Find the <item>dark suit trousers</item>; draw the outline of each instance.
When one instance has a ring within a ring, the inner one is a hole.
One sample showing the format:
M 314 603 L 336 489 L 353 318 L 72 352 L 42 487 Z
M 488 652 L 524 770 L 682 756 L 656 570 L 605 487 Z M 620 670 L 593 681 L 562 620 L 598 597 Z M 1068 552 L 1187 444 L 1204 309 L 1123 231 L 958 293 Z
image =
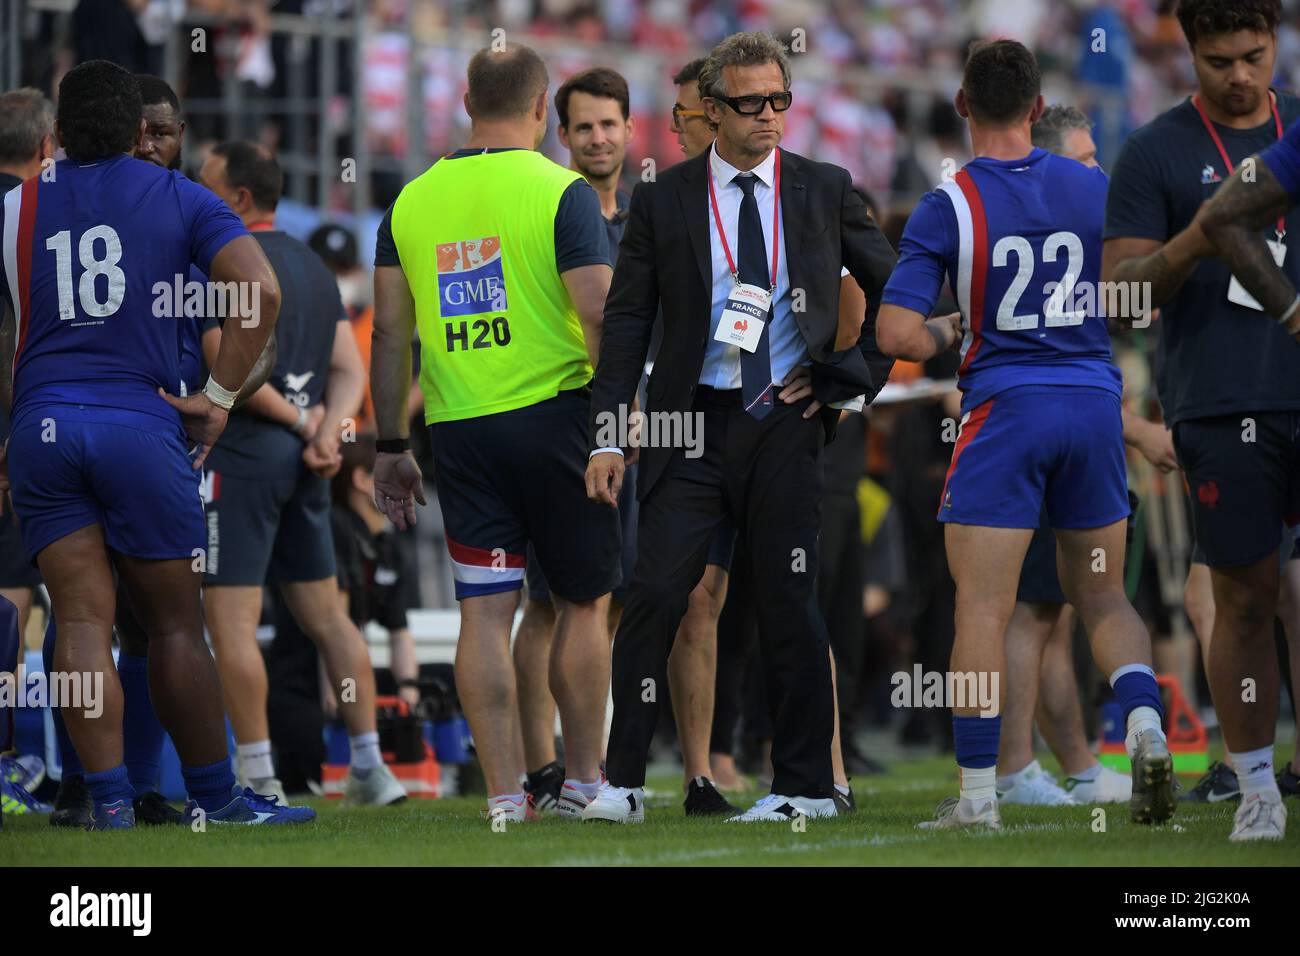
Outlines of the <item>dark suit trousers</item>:
M 724 513 L 729 513 L 744 541 L 751 563 L 760 639 L 774 725 L 773 792 L 788 796 L 831 797 L 833 787 L 830 748 L 834 726 L 827 632 L 816 599 L 817 550 L 823 484 L 821 458 L 825 434 L 819 417 L 801 418 L 809 399 L 791 406 L 780 402 L 762 422 L 742 410 L 739 390 L 720 392 L 701 386 L 696 391 L 695 411 L 703 415 L 703 454 L 693 459 L 677 448 L 666 470 L 641 503 L 636 568 L 613 648 L 612 686 L 614 713 L 607 754 L 607 778 L 618 787 L 643 786 L 647 754 L 658 716 L 659 699 L 667 685 L 666 662 L 691 590 L 702 577 L 711 538 Z

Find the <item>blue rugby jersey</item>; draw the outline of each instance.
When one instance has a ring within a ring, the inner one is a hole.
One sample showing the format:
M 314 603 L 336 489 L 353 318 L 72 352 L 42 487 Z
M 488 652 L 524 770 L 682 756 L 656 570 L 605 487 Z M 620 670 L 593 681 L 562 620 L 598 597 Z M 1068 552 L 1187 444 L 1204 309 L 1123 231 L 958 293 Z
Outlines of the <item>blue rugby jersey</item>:
M 19 322 L 14 364 L 14 419 L 26 405 L 52 402 L 107 406 L 147 413 L 178 425 L 179 415 L 156 394 L 158 388 L 177 394 L 181 377 L 181 343 L 195 321 L 178 312 L 170 289 L 189 278 L 191 264 L 208 273 L 213 258 L 231 239 L 248 234 L 239 219 L 217 196 L 175 172 L 123 155 L 86 163 L 64 160 L 55 164 L 49 181 L 38 175 L 6 194 L 0 214 L 0 285 Z
M 956 296 L 964 325 L 959 378 L 965 412 L 1001 392 L 1020 385 L 1094 386 L 1119 394 L 1123 388 L 1120 373 L 1111 360 L 1110 340 L 1099 285 L 1107 181 L 1104 172 L 1036 148 L 1026 157 L 1014 160 L 975 158 L 951 179 L 924 196 L 909 219 L 901 243 L 899 260 L 881 300 L 930 316 L 947 278 Z

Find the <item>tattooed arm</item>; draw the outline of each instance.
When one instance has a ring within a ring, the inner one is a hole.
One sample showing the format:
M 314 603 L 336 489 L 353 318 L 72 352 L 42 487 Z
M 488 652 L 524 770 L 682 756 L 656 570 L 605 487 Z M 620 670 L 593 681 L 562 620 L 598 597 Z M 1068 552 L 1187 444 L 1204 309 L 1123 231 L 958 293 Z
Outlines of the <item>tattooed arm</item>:
M 1268 314 L 1278 318 L 1291 307 L 1297 296 L 1296 288 L 1276 263 L 1261 230 L 1274 223 L 1295 204 L 1268 166 L 1257 159 L 1243 164 L 1201 209 L 1193 226 L 1200 225 L 1215 251 L 1225 262 L 1244 288 L 1258 300 Z M 1251 171 L 1251 182 L 1244 178 L 1247 170 Z
M 1112 238 L 1103 243 L 1102 276 L 1104 281 L 1119 283 L 1149 283 L 1151 292 L 1147 300 L 1153 308 L 1162 306 L 1175 296 L 1182 285 L 1195 269 L 1200 259 L 1212 252 L 1212 247 L 1196 223 L 1163 244 L 1155 240 L 1132 238 Z M 1145 316 L 1136 314 L 1109 316 L 1119 322 L 1131 322 Z M 1143 298 L 1131 296 L 1129 301 L 1138 302 Z
M 1103 243 L 1101 277 L 1103 281 L 1129 284 L 1128 303 L 1159 307 L 1171 300 L 1194 270 L 1200 257 L 1210 253 L 1210 246 L 1199 231 L 1171 236 L 1168 230 L 1170 210 L 1166 167 L 1156 158 L 1147 136 L 1132 136 L 1125 145 L 1112 173 L 1107 194 L 1105 239 Z M 1147 316 L 1133 313 L 1131 304 L 1129 313 L 1108 316 L 1113 320 L 1126 324 Z M 1134 282 L 1146 286 L 1145 294 L 1134 295 Z

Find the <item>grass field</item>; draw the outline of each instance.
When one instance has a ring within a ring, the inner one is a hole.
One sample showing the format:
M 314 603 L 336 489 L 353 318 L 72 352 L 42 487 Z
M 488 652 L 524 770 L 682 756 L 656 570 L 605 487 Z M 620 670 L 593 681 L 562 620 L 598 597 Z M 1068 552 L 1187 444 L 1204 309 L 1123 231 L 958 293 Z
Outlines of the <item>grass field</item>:
M 889 775 L 854 781 L 860 812 L 840 819 L 809 820 L 803 833 L 785 824 L 742 825 L 683 818 L 678 777 L 652 777 L 646 824 L 634 827 L 583 825 L 553 817 L 496 833 L 480 813 L 481 797 L 408 802 L 397 807 L 345 809 L 332 801 L 312 801 L 321 814 L 315 824 L 297 827 L 209 829 L 206 833 L 143 827 L 131 832 L 89 834 L 54 830 L 43 817 L 7 817 L 0 841 L 0 866 L 298 865 L 317 866 L 382 865 L 798 865 L 1295 866 L 1300 860 L 1300 801 L 1288 800 L 1291 826 L 1285 842 L 1238 846 L 1227 842 L 1234 805 L 1181 805 L 1172 825 L 1150 828 L 1129 823 L 1126 805 L 1106 806 L 1105 832 L 1093 831 L 1093 808 L 1003 808 L 1003 833 L 955 832 L 932 834 L 914 829 L 954 789 L 951 758 L 927 757 L 891 763 Z

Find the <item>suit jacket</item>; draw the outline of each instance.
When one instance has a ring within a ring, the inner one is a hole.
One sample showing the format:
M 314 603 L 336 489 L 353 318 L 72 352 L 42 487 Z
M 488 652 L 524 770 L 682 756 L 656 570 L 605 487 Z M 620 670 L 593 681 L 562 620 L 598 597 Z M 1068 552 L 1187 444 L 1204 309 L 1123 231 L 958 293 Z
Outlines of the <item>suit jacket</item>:
M 649 382 L 647 411 L 690 412 L 712 330 L 711 315 L 713 283 L 707 184 L 709 151 L 676 165 L 635 188 L 605 310 L 598 367 L 593 382 L 589 443 L 595 450 L 600 421 L 616 421 L 619 406 L 630 407 L 643 370 L 657 309 L 663 308 L 663 337 Z M 792 313 L 810 353 L 813 397 L 825 405 L 865 394 L 870 402 L 883 386 L 894 363 L 875 346 L 875 313 L 897 257 L 852 188 L 848 171 L 782 150 L 780 186 L 781 218 L 791 288 L 804 290 L 803 310 Z M 836 351 L 841 266 L 846 267 L 865 293 L 869 308 L 856 346 Z M 644 498 L 664 471 L 673 449 L 641 448 L 637 495 Z M 838 410 L 823 409 L 828 442 L 833 437 Z

